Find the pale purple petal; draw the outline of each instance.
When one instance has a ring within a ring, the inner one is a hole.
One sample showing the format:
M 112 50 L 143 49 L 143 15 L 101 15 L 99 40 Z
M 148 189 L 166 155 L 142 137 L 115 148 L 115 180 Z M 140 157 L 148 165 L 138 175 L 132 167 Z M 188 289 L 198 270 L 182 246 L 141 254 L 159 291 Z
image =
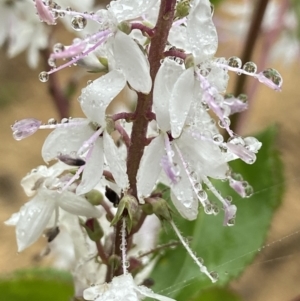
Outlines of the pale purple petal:
M 105 124 L 105 112 L 107 107 L 112 100 L 119 94 L 126 84 L 126 80 L 124 76 L 121 72 L 117 70 L 113 70 L 97 79 L 88 85 L 86 88 L 82 89 L 82 92 L 78 100 L 79 100 L 82 109 L 85 114 L 90 121 L 96 122 L 103 127 Z
M 36 8 L 39 16 L 41 20 L 42 21 L 46 22 L 49 25 L 54 25 L 56 24 L 55 19 L 52 13 L 48 8 L 43 2 L 42 0 L 35 0 Z
M 116 67 L 121 69 L 125 75 L 127 80 L 132 88 L 138 92 L 141 92 L 147 95 L 150 91 L 152 86 L 152 81 L 150 75 L 150 68 L 149 63 L 145 55 L 141 50 L 137 44 L 131 37 L 120 31 L 117 31 L 115 38 L 113 42 L 113 50 L 114 56 L 116 63 Z
M 226 145 L 229 151 L 235 155 L 248 164 L 253 164 L 256 160 L 256 155 L 251 151 L 247 149 L 242 145 L 236 145 L 231 143 L 227 143 Z
M 37 131 L 42 123 L 42 122 L 34 118 L 27 118 L 29 119 L 25 119 L 15 122 L 11 127 L 13 134 L 14 139 L 19 141 L 32 135 Z

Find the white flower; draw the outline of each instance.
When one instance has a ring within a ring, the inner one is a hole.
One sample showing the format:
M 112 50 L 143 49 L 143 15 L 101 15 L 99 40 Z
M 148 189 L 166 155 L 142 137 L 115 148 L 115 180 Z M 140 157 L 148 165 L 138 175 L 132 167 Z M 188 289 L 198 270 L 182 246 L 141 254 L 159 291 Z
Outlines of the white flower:
M 78 98 L 83 111 L 88 119 L 73 119 L 65 126 L 57 127 L 46 139 L 42 149 L 42 156 L 46 162 L 57 158 L 59 154 L 72 156 L 72 153 L 85 158 L 85 165 L 81 166 L 76 174 L 69 184 L 76 180 L 82 171 L 82 177 L 80 185 L 76 189 L 76 194 L 82 194 L 88 192 L 98 184 L 103 174 L 104 159 L 104 155 L 117 184 L 124 189 L 128 186 L 128 180 L 126 172 L 126 164 L 112 138 L 106 131 L 105 111 L 108 105 L 119 93 L 125 85 L 126 81 L 122 73 L 117 70 L 114 70 L 94 81 L 82 90 L 82 95 Z
M 18 213 L 14 213 L 10 219 L 5 222 L 8 225 L 12 225 L 16 226 L 16 231 L 18 250 L 20 252 L 34 243 L 41 235 L 46 227 L 56 227 L 59 216 L 59 208 L 76 215 L 90 217 L 99 217 L 101 213 L 84 198 L 76 195 L 72 192 L 67 190 L 61 192 L 61 183 L 56 176 L 60 173 L 55 171 L 55 164 L 47 173 L 47 168 L 41 167 L 32 171 L 32 173 L 25 177 L 22 182 L 25 192 L 29 195 L 36 194 L 33 198 L 22 207 Z M 53 214 L 55 214 L 53 224 L 48 225 Z M 62 172 L 62 162 L 58 164 L 58 171 Z M 66 166 L 63 170 L 67 170 Z
M 147 297 L 158 300 L 163 301 L 173 301 L 175 300 L 155 293 L 150 289 L 144 286 L 140 286 L 136 285 L 131 274 L 127 274 L 119 276 L 113 278 L 111 283 L 105 283 L 101 285 L 96 285 L 89 288 L 85 290 L 83 296 L 85 300 L 106 301 L 116 300 L 129 301 L 137 301 L 142 300 Z

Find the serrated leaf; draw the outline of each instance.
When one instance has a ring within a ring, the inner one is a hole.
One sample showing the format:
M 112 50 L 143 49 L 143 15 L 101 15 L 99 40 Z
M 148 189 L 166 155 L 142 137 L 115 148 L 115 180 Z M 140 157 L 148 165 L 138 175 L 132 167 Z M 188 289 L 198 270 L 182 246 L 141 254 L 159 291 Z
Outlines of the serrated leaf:
M 222 226 L 224 214 L 221 210 L 218 216 L 205 215 L 201 212 L 197 220 L 192 222 L 185 220 L 178 216 L 174 216 L 175 222 L 185 237 L 191 237 L 191 246 L 198 256 L 202 257 L 209 271 L 213 270 L 219 273 L 218 285 L 224 285 L 241 273 L 253 259 L 257 251 L 263 244 L 274 213 L 280 203 L 283 191 L 283 182 L 282 165 L 275 147 L 276 131 L 273 127 L 256 136 L 264 145 L 259 152 L 255 164 L 248 165 L 239 160 L 231 163 L 233 170 L 242 174 L 243 178 L 253 186 L 255 193 L 251 198 L 245 199 L 240 198 L 229 186 L 227 182 L 215 181 L 215 185 L 221 192 L 223 196 L 232 195 L 234 204 L 238 207 L 235 227 L 226 227 Z M 187 254 L 183 247 L 179 246 L 176 250 L 167 250 L 159 259 L 151 275 L 155 282 L 154 291 L 174 298 L 178 301 L 189 300 L 200 291 L 213 285 L 200 271 Z M 170 229 L 167 233 L 162 231 L 161 244 L 176 238 Z

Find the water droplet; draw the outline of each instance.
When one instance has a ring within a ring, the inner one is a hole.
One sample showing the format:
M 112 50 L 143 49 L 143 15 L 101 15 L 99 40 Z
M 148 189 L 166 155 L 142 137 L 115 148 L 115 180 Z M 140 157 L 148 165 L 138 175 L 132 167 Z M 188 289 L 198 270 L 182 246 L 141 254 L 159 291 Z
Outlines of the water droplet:
M 69 119 L 67 118 L 62 118 L 61 121 L 61 123 L 68 123 L 69 121 Z
M 46 71 L 42 71 L 39 75 L 39 80 L 42 82 L 47 82 L 49 79 L 49 75 Z
M 198 181 L 198 176 L 196 172 L 195 171 L 191 171 L 190 174 L 191 179 L 195 182 Z
M 55 59 L 50 57 L 48 60 L 48 64 L 50 67 L 54 67 L 55 69 L 56 65 L 56 60 Z
M 219 120 L 218 123 L 219 127 L 224 128 L 229 127 L 231 122 L 229 118 L 227 117 L 223 117 L 223 120 Z
M 214 271 L 213 271 L 211 272 L 210 273 L 211 279 L 213 283 L 217 282 L 217 281 L 219 277 L 218 273 Z
M 266 78 L 272 81 L 275 85 L 280 86 L 282 85 L 282 82 L 283 80 L 279 72 L 276 70 L 272 68 L 265 69 L 262 73 Z
M 59 53 L 63 51 L 65 47 L 64 46 L 62 43 L 56 43 L 53 47 L 53 52 L 55 53 Z
M 203 201 L 207 200 L 208 197 L 206 191 L 202 190 L 199 190 L 197 194 L 199 198 Z
M 248 185 L 247 186 L 245 189 L 245 197 L 248 198 L 252 196 L 254 191 L 252 186 Z
M 217 144 L 218 144 L 222 143 L 224 139 L 222 135 L 221 134 L 217 134 L 213 136 L 213 141 Z
M 57 124 L 57 120 L 53 118 L 51 118 L 48 120 L 48 124 L 51 125 Z
M 76 15 L 78 16 L 74 16 L 71 20 L 71 25 L 74 30 L 79 31 L 83 30 L 86 27 L 87 23 L 87 19 L 80 15 Z
M 213 214 L 216 215 L 220 212 L 220 210 L 218 206 L 214 204 L 215 205 L 212 205 Z
M 229 219 L 227 222 L 227 226 L 230 226 L 228 227 L 233 226 L 235 225 L 235 218 L 231 218 L 233 219 Z
M 242 64 L 242 63 L 241 59 L 235 56 L 231 57 L 228 60 L 228 65 L 231 67 L 237 68 L 241 68 Z
M 240 94 L 240 96 L 239 94 L 237 98 L 241 101 L 245 103 L 248 101 L 248 96 L 245 94 Z
M 250 61 L 251 62 L 246 62 L 243 67 L 243 69 L 247 72 L 252 73 L 256 73 L 257 69 L 257 67 L 255 63 Z

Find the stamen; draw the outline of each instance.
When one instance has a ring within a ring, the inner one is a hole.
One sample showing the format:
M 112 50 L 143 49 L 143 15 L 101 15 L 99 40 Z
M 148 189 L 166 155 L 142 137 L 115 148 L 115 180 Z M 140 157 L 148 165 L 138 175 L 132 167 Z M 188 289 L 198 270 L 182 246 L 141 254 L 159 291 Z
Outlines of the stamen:
M 213 185 L 206 176 L 202 176 L 202 179 L 203 181 L 215 196 L 220 200 L 223 205 L 224 211 L 225 211 L 225 215 L 223 225 L 233 225 L 233 220 L 235 217 L 237 209 L 237 207 L 229 202 L 229 201 L 224 199 L 223 197 Z M 230 220 L 230 224 L 229 222 Z
M 179 230 L 176 226 L 172 220 L 171 219 L 170 223 L 174 230 L 174 231 L 184 247 L 190 256 L 199 267 L 201 272 L 203 273 L 214 283 L 217 281 L 218 277 L 218 276 L 215 272 L 211 273 L 209 273 L 206 266 L 204 265 L 203 264 L 203 259 L 197 258 L 196 256 L 189 246 L 186 240 L 187 239 L 184 239 Z

